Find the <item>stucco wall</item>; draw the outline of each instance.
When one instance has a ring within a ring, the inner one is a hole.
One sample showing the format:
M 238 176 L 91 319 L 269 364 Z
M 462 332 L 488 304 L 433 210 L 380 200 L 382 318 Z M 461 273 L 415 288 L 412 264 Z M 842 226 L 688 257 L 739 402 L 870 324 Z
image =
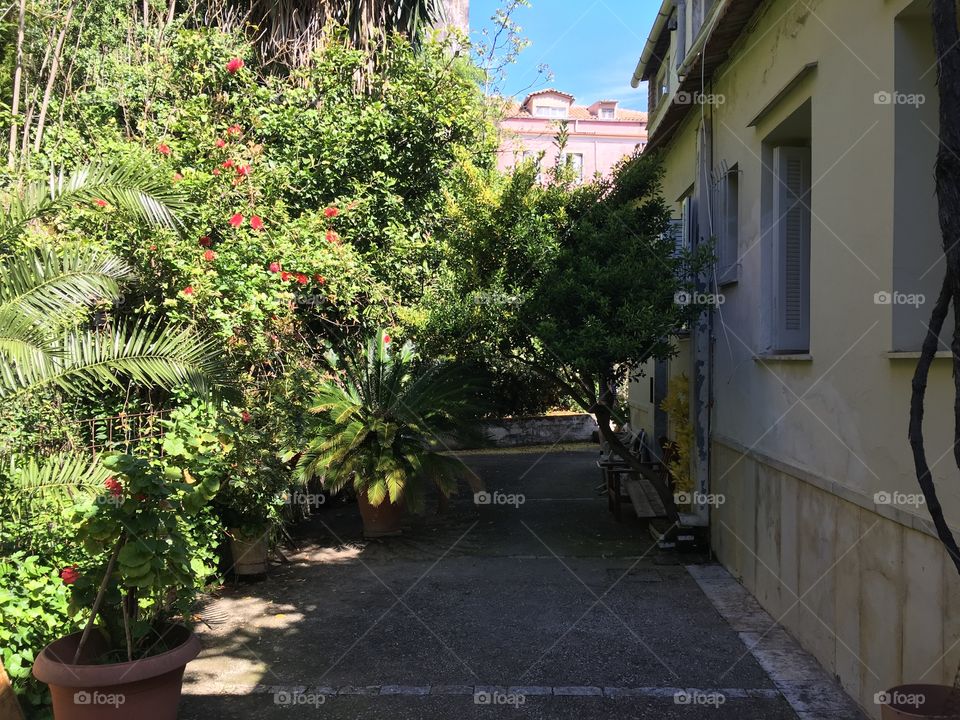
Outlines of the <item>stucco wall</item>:
M 737 573 L 762 604 L 817 656 L 874 715 L 873 693 L 900 682 L 951 680 L 959 659 L 957 613 L 947 612 L 960 598 L 960 584 L 936 541 L 924 531 L 925 507 L 874 505 L 877 492 L 918 493 L 906 432 L 914 357 L 893 354 L 893 307 L 874 303 L 875 293 L 893 290 L 895 213 L 929 213 L 930 203 L 913 203 L 899 192 L 917 193 L 927 186 L 895 183 L 896 149 L 929 154 L 909 164 L 934 171 L 929 142 L 907 147 L 895 119 L 905 108 L 875 102 L 876 93 L 897 91 L 897 16 L 912 4 L 907 0 L 813 0 L 803 3 L 775 0 L 766 4 L 705 92 L 724 97 L 723 104 L 694 108 L 665 151 L 665 199 L 674 204 L 696 181 L 696 129 L 703 118 L 714 127 L 714 149 L 708 167 L 737 164 L 740 170 L 740 281 L 722 289 L 726 300 L 716 318 L 711 491 L 726 494 L 726 504 L 711 514 L 713 538 L 721 561 Z M 809 358 L 757 358 L 765 343 L 766 270 L 772 239 L 762 231 L 764 139 L 806 102 L 810 102 L 812 160 L 811 329 Z M 952 461 L 952 384 L 949 359 L 937 359 L 931 372 L 926 420 L 927 450 L 949 522 L 960 527 L 960 488 Z M 818 67 L 785 94 L 781 93 L 809 62 Z M 927 231 L 910 234 L 911 242 L 937 242 Z M 795 599 L 788 588 L 802 595 L 806 606 L 790 607 Z M 929 229 L 931 219 L 925 214 L 915 225 Z M 752 128 L 751 121 L 766 109 L 766 115 Z

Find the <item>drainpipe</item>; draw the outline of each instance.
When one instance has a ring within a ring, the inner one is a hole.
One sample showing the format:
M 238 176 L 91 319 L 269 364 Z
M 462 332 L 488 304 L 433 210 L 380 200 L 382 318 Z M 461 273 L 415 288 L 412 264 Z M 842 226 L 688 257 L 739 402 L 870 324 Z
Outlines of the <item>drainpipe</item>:
M 675 0 L 664 0 L 659 12 L 655 20 L 645 45 L 631 81 L 631 86 L 636 89 L 642 80 L 647 65 L 653 57 L 656 44 L 673 11 Z

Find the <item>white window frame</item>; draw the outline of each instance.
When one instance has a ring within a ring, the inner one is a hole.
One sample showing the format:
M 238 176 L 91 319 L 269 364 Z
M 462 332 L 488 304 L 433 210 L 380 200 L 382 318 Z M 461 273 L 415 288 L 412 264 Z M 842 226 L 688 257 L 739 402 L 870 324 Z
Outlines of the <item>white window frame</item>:
M 603 120 L 616 120 L 616 112 L 615 108 L 600 108 L 599 113 L 599 118 Z
M 571 165 L 577 173 L 577 179 L 582 181 L 584 177 L 584 153 L 568 152 L 565 155 L 565 162 Z M 576 161 L 578 157 L 580 161 Z

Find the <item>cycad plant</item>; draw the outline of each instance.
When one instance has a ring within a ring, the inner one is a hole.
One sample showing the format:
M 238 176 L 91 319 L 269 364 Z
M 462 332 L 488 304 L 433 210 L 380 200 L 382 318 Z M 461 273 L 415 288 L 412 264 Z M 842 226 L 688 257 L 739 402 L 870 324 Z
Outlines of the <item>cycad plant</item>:
M 417 511 L 422 508 L 426 484 L 433 483 L 446 497 L 453 493 L 466 467 L 446 450 L 453 441 L 474 440 L 478 434 L 473 425 L 483 408 L 475 382 L 448 367 L 419 361 L 410 341 L 393 350 L 390 336 L 382 333 L 366 342 L 363 352 L 331 356 L 331 378 L 318 390 L 310 410 L 319 418 L 315 437 L 298 460 L 297 473 L 304 482 L 320 477 L 326 490 L 336 492 L 351 484 L 359 499 L 373 506 L 389 503 Z

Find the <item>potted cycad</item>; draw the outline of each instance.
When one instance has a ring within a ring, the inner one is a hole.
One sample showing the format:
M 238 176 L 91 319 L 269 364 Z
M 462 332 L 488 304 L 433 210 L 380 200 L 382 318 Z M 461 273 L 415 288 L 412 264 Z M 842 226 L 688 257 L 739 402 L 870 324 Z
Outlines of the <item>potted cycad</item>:
M 175 720 L 185 665 L 199 653 L 200 643 L 187 626 L 195 594 L 213 569 L 190 557 L 191 540 L 188 519 L 206 505 L 218 490 L 215 484 L 196 482 L 177 468 L 165 469 L 145 459 L 119 454 L 107 456 L 102 464 L 113 474 L 105 480 L 102 493 L 75 508 L 78 531 L 76 563 L 60 571 L 61 580 L 72 588 L 71 606 L 77 613 L 86 608 L 89 614 L 84 629 L 49 644 L 36 658 L 33 675 L 50 686 L 56 720 L 89 720 L 114 717 Z
M 297 479 L 306 482 L 319 478 L 326 490 L 335 493 L 349 486 L 355 491 L 366 537 L 398 534 L 405 511 L 420 511 L 427 486 L 433 483 L 444 496 L 452 494 L 466 467 L 456 458 L 444 453 L 449 442 L 478 440 L 473 423 L 480 411 L 476 383 L 448 367 L 419 360 L 410 341 L 395 350 L 390 335 L 382 332 L 367 341 L 361 351 L 329 353 L 329 375 L 314 397 L 310 412 L 316 417 L 312 438 L 296 464 Z

